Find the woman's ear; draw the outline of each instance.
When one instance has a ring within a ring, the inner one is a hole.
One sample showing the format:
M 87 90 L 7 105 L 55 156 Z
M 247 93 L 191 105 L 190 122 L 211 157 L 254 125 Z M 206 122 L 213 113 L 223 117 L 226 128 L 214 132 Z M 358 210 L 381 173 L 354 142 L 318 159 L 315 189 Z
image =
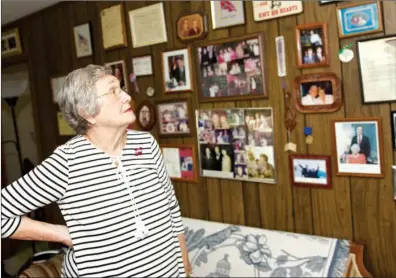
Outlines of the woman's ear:
M 85 119 L 90 125 L 94 125 L 96 122 L 96 118 L 93 116 L 89 115 L 86 113 L 85 112 L 85 111 L 80 110 L 80 113 L 81 117 Z

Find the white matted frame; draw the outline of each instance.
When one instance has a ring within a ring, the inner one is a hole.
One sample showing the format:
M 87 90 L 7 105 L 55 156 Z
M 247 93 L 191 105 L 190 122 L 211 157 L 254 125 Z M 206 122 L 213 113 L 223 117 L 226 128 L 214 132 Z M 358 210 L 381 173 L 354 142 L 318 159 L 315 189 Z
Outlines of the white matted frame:
M 85 23 L 74 27 L 73 29 L 75 46 L 76 53 L 76 57 L 79 58 L 89 56 L 93 54 L 92 46 L 90 25 L 89 23 Z
M 105 67 L 107 67 L 111 68 L 112 72 L 112 76 L 113 75 L 118 78 L 118 79 L 120 82 L 120 86 L 124 91 L 128 93 L 129 91 L 129 87 L 126 69 L 125 62 L 124 60 L 121 60 L 117 61 L 105 63 Z
M 143 55 L 145 56 L 133 57 L 132 60 L 132 70 L 136 77 L 137 76 L 148 76 L 153 74 L 153 70 L 152 57 L 151 55 Z
M 212 28 L 215 29 L 223 28 L 233 26 L 245 24 L 244 5 L 243 1 L 210 1 L 211 7 Z

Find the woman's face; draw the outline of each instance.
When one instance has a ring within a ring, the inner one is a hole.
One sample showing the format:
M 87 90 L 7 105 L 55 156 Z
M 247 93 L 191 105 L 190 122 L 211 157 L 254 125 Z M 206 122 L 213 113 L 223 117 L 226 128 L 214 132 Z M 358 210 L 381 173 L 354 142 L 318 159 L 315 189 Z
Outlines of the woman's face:
M 97 95 L 100 99 L 99 103 L 101 104 L 99 113 L 93 117 L 91 116 L 86 118 L 89 122 L 95 126 L 105 128 L 116 128 L 131 124 L 136 120 L 136 118 L 131 108 L 130 102 L 131 98 L 126 92 L 122 91 L 120 87 L 120 83 L 116 77 L 112 75 L 106 75 L 96 82 L 96 87 Z

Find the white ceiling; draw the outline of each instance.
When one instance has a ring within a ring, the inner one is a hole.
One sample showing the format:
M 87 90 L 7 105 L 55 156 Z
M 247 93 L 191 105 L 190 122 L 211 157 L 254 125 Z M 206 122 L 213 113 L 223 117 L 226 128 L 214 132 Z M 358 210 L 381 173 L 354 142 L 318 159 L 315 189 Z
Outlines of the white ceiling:
M 48 0 L 1 0 L 1 25 L 4 25 L 43 9 L 49 6 L 56 4 L 62 1 Z

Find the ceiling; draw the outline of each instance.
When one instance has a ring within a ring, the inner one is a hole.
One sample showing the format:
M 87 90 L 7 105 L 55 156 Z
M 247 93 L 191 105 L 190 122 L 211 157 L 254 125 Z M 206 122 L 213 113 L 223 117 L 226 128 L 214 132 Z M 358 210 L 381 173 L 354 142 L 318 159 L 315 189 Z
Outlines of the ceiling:
M 56 4 L 62 1 L 48 0 L 1 0 L 1 24 L 2 26 L 6 24 L 14 21 L 24 17 L 52 5 Z

